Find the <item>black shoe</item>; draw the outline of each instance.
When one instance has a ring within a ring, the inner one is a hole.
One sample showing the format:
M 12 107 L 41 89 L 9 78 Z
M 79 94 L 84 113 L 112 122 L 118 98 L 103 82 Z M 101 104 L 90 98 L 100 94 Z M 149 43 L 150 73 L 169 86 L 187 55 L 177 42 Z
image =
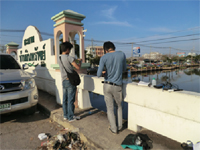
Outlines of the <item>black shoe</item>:
M 117 132 L 113 132 L 109 126 L 109 128 L 110 132 L 115 135 L 119 134 Z
M 122 132 L 123 130 L 123 126 L 119 131 L 118 129 L 118 133 Z

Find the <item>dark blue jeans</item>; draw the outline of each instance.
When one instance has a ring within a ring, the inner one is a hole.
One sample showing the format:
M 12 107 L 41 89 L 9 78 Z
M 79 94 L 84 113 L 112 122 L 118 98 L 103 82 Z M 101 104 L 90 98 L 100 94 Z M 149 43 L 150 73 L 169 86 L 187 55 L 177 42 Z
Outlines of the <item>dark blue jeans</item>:
M 64 117 L 68 119 L 68 120 L 72 120 L 73 119 L 75 106 L 74 104 L 75 100 L 76 88 L 76 86 L 72 85 L 71 84 L 69 80 L 64 80 L 62 84 L 63 86 L 63 103 L 62 108 L 63 106 L 63 111 Z

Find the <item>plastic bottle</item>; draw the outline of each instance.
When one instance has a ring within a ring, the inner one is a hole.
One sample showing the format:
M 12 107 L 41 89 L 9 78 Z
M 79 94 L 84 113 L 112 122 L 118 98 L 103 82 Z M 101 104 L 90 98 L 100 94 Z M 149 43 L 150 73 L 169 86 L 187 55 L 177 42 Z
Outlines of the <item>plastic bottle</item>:
M 155 84 L 156 86 L 156 81 L 154 77 L 152 80 L 152 88 Z
M 91 115 L 92 113 L 93 112 L 89 111 L 88 114 Z
M 128 70 L 128 74 L 127 75 L 128 79 L 128 83 L 131 83 L 132 81 L 131 77 L 131 73 L 130 70 Z

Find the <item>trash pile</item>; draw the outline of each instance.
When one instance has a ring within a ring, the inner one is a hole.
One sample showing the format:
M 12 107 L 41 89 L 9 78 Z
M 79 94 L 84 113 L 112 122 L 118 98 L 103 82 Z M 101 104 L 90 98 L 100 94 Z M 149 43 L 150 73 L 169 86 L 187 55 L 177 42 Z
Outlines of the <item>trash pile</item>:
M 77 131 L 76 130 L 72 131 L 69 130 L 65 128 L 66 129 L 61 130 L 58 135 L 51 136 L 50 134 L 46 133 L 42 133 L 38 135 L 38 138 L 44 142 L 41 142 L 41 146 L 36 149 L 38 150 L 57 150 L 61 149 L 72 150 L 80 149 L 78 150 L 88 150 L 88 149 L 84 142 L 81 140 L 79 135 Z

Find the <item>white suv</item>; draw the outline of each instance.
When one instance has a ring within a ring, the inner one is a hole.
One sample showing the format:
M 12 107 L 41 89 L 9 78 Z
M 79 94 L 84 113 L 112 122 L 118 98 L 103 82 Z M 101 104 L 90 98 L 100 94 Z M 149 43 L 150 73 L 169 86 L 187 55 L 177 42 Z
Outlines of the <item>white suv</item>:
M 34 75 L 28 74 L 30 73 L 24 71 L 25 68 L 21 69 L 20 65 L 17 62 L 11 55 L 7 54 L 0 54 L 0 114 L 8 113 L 11 112 L 19 110 L 25 110 L 26 115 L 27 114 L 31 114 L 35 113 L 38 100 L 38 91 L 35 82 L 34 78 L 33 80 Z

